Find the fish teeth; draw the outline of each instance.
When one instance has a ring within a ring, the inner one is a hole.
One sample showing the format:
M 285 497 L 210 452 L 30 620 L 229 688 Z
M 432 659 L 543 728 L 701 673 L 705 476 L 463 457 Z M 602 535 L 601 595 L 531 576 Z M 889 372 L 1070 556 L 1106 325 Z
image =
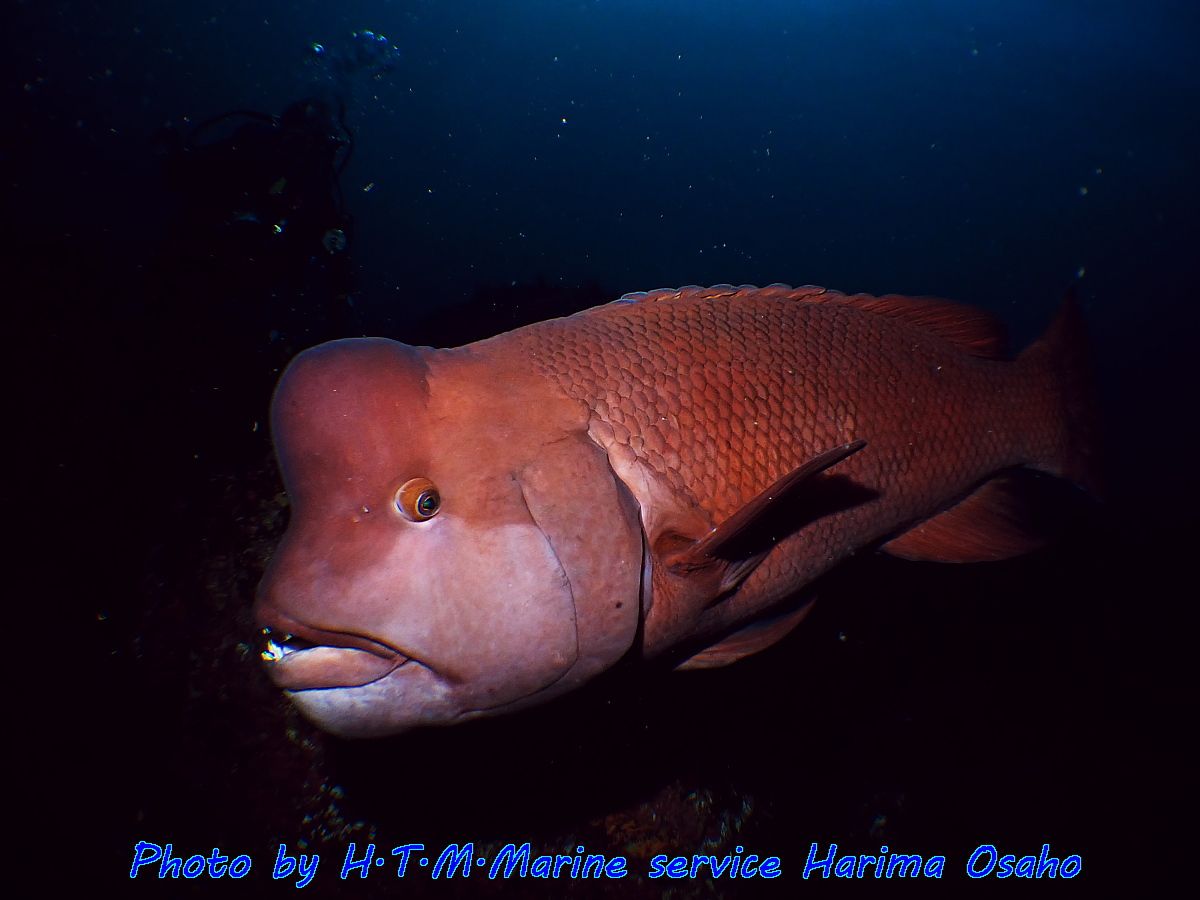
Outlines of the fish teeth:
M 292 640 L 293 636 L 285 633 L 277 633 L 269 627 L 262 627 L 262 633 L 267 639 L 267 649 L 260 654 L 263 660 L 269 662 L 281 661 L 288 654 L 294 652 L 296 648 L 287 646 L 287 642 Z

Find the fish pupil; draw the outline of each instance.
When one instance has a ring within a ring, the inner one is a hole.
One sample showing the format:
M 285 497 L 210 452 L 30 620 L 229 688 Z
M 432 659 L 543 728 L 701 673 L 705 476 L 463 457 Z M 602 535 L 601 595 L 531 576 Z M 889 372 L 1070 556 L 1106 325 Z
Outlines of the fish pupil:
M 433 491 L 426 491 L 419 496 L 416 506 L 419 514 L 426 517 L 432 517 L 438 510 L 440 503 L 440 499 L 437 493 Z

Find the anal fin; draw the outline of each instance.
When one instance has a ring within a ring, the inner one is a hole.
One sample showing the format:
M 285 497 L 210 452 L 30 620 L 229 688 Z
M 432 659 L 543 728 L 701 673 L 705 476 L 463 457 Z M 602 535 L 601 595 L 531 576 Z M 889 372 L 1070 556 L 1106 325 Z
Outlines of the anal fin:
M 881 549 L 892 555 L 909 560 L 964 563 L 1007 559 L 1038 549 L 1047 541 L 1033 529 L 1026 499 L 1015 474 L 1004 474 L 986 482 L 956 505 L 928 519 L 883 545 Z
M 721 667 L 763 650 L 777 642 L 793 630 L 803 619 L 811 609 L 814 601 L 810 600 L 799 608 L 782 614 L 753 622 L 736 631 L 691 657 L 676 667 L 679 670 L 691 670 Z

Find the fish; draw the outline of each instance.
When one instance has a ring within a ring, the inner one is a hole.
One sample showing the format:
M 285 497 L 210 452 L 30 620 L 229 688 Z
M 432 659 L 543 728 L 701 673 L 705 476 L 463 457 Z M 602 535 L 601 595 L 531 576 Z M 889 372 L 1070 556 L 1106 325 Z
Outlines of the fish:
M 291 520 L 261 582 L 254 605 L 269 676 L 316 726 L 342 737 L 375 737 L 517 711 L 569 692 L 630 656 L 692 670 L 726 665 L 782 640 L 812 608 L 815 581 L 846 558 L 877 549 L 906 559 L 964 562 L 1006 559 L 1041 546 L 1018 486 L 1021 471 L 1046 472 L 1099 496 L 1099 446 L 1087 337 L 1078 303 L 1069 295 L 1044 335 L 1013 359 L 1002 321 L 982 309 L 931 297 L 848 295 L 818 286 L 694 286 L 633 293 L 604 305 L 453 349 L 417 347 L 380 337 L 337 340 L 305 350 L 288 365 L 272 399 L 270 427 L 291 507 Z

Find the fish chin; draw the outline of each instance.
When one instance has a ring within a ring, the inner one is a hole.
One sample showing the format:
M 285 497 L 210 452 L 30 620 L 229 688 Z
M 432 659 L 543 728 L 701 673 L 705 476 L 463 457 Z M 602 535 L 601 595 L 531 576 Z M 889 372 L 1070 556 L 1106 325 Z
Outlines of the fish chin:
M 470 716 L 456 700 L 454 687 L 418 661 L 410 660 L 382 677 L 369 683 L 351 687 L 333 687 L 288 691 L 289 697 L 306 717 L 323 730 L 344 738 L 370 738 L 397 734 L 417 727 L 454 724 Z

